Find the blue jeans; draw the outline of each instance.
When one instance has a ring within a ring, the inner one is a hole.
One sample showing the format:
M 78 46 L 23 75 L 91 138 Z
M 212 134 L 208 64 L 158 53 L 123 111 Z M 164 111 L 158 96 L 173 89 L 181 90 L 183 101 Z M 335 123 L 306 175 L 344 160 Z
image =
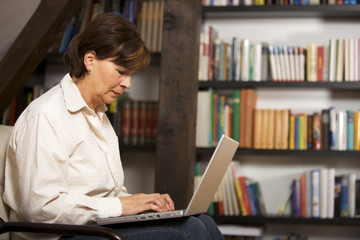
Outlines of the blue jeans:
M 151 221 L 132 223 L 127 223 L 105 226 L 113 229 L 122 235 L 127 240 L 199 240 L 223 240 L 223 237 L 212 218 L 204 214 L 182 218 L 168 219 Z M 104 239 L 100 238 L 81 236 L 76 236 L 74 237 L 62 237 L 61 239 L 75 240 L 96 239 Z

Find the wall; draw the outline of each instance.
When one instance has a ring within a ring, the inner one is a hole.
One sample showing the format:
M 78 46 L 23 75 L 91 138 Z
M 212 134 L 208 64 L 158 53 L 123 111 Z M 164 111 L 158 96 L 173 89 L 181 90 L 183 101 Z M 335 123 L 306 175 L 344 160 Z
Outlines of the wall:
M 6 52 L 14 41 L 25 25 L 30 18 L 40 2 L 40 0 L 0 0 L 0 30 L 1 28 L 0 35 L 1 40 L 0 43 L 0 60 L 2 59 Z

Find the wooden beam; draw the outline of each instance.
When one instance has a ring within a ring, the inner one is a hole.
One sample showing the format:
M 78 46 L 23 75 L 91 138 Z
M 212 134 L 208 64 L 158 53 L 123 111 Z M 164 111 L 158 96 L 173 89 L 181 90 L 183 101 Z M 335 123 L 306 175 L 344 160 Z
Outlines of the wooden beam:
M 157 157 L 155 179 L 155 191 L 162 193 L 169 193 L 173 199 L 177 208 L 184 208 L 188 204 L 193 192 L 194 169 L 195 159 L 195 139 L 198 74 L 199 43 L 201 20 L 201 10 L 202 8 L 200 0 L 166 0 L 164 7 L 164 18 L 163 41 L 161 61 L 159 108 L 158 130 L 157 141 Z
M 82 5 L 84 0 L 75 1 L 69 0 L 42 0 L 34 13 L 17 38 L 9 49 L 0 63 L 0 114 L 2 114 L 12 100 L 22 88 L 26 81 L 47 54 L 49 49 L 55 41 L 57 36 L 64 31 L 66 26 Z

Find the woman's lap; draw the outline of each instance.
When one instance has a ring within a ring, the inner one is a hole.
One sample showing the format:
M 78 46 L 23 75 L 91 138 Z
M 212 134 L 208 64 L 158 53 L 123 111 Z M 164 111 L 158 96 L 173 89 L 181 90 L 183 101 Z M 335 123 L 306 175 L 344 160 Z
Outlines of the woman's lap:
M 163 239 L 182 240 L 193 240 L 198 239 L 207 240 L 213 240 L 224 239 L 211 217 L 203 214 L 191 217 L 171 219 L 132 223 L 105 226 L 113 229 L 123 236 L 127 240 L 149 240 L 154 239 L 159 240 Z M 91 239 L 101 239 L 99 238 L 81 236 L 77 236 L 79 237 L 63 238 L 62 239 L 76 240 Z

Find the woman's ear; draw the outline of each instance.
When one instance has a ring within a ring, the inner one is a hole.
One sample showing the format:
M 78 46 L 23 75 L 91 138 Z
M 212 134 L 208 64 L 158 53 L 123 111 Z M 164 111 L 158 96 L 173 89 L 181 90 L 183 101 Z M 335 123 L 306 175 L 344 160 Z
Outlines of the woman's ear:
M 91 51 L 86 52 L 84 56 L 84 64 L 88 72 L 90 73 L 93 68 L 93 65 L 96 59 L 96 55 L 95 51 L 91 50 Z

